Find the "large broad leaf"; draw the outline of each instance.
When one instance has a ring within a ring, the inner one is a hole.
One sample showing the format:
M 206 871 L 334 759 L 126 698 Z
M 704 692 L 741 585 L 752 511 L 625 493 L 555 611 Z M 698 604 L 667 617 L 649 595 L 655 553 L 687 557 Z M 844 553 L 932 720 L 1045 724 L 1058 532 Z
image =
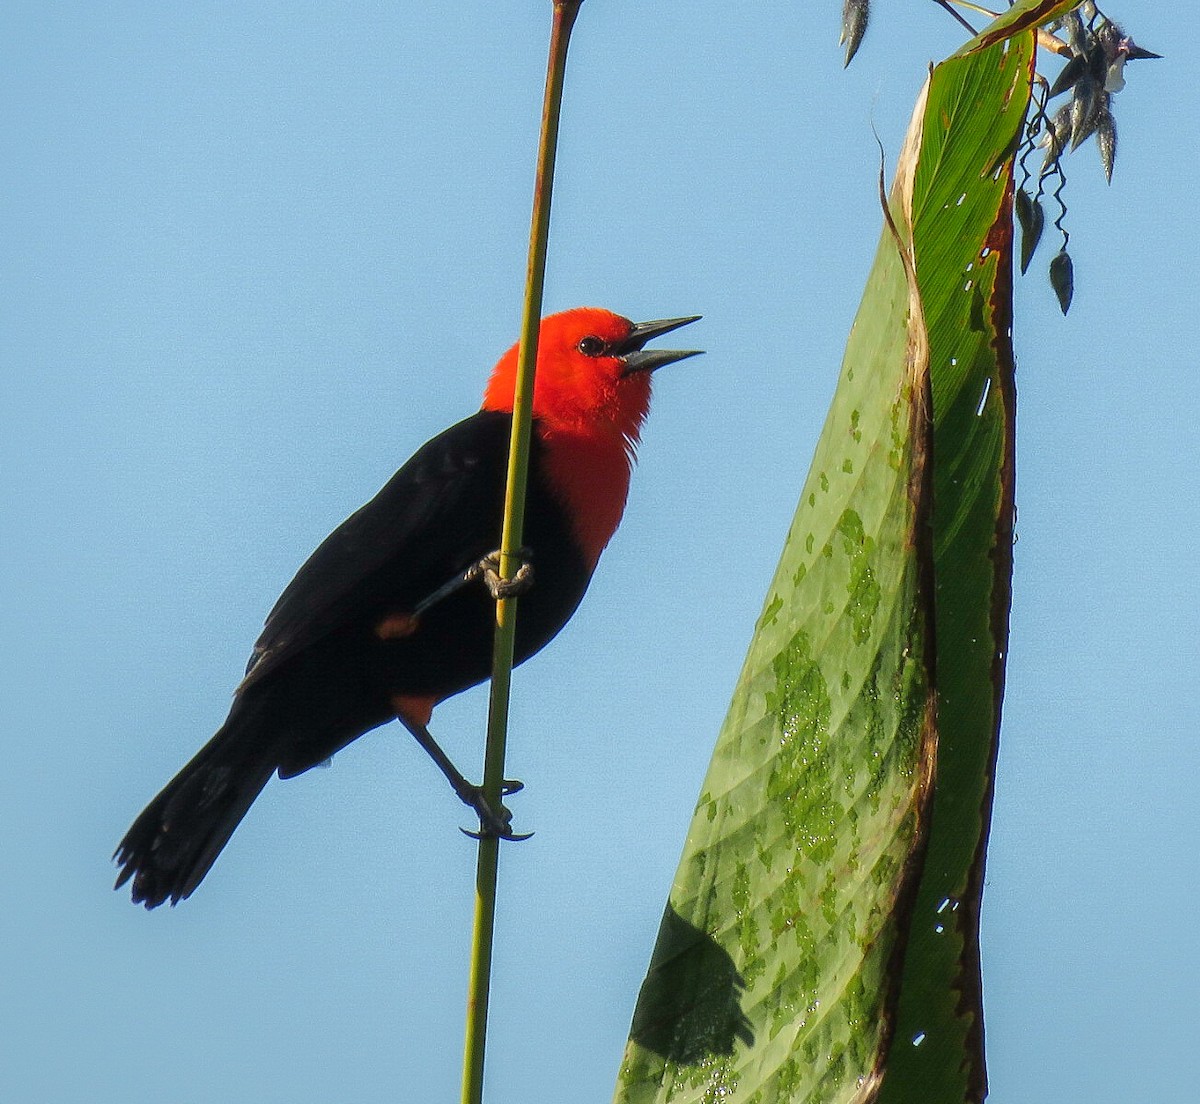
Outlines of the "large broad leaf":
M 634 1019 L 616 1094 L 619 1104 L 697 1101 L 867 1101 L 943 1104 L 982 1099 L 984 1088 L 978 913 L 1004 666 L 1011 566 L 1014 400 L 1011 347 L 1012 157 L 1028 105 L 1036 23 L 1069 6 L 1026 1 L 1006 12 L 1004 36 L 989 32 L 933 72 L 917 105 L 887 206 L 887 223 L 847 348 L 837 392 L 696 810 Z

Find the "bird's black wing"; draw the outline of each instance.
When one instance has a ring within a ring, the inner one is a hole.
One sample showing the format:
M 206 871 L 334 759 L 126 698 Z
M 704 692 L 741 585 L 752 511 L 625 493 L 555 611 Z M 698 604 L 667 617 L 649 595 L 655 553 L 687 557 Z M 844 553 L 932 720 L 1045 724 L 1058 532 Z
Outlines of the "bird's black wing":
M 428 441 L 388 482 L 375 497 L 333 531 L 303 565 L 270 612 L 238 692 L 259 681 L 310 644 L 358 618 L 380 612 L 409 609 L 498 545 L 502 517 L 505 473 L 511 416 L 502 412 L 480 411 Z

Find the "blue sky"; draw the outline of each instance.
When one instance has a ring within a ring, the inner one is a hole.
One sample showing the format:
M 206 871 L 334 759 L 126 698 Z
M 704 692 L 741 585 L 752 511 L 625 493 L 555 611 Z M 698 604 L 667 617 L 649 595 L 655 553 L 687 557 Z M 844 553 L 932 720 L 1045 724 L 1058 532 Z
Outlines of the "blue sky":
M 111 890 L 110 852 L 137 811 L 217 727 L 266 610 L 310 549 L 433 433 L 476 408 L 488 369 L 516 336 L 549 5 L 536 0 L 481 4 L 9 4 L 1 14 L 0 451 L 4 770 L 0 774 L 0 974 L 5 994 L 0 1099 L 41 1104 L 456 1099 L 474 852 L 455 829 L 468 818 L 398 725 L 359 741 L 329 768 L 269 787 L 193 899 L 148 915 Z M 927 62 L 957 47 L 960 31 L 932 2 L 881 0 L 858 59 L 841 71 L 837 3 L 634 4 L 587 0 L 571 46 L 546 310 L 594 302 L 638 319 L 703 313 L 688 335 L 709 355 L 662 372 L 626 517 L 573 624 L 516 678 L 509 769 L 529 785 L 513 806 L 533 841 L 503 853 L 488 1103 L 607 1100 L 690 811 L 817 438 L 879 230 L 874 127 L 894 158 Z M 1012 645 L 983 924 L 989 1065 L 996 1104 L 1185 1104 L 1199 970 L 1198 802 L 1197 363 L 1196 26 L 1162 3 L 1110 0 L 1109 13 L 1166 60 L 1133 65 L 1117 104 L 1121 143 L 1111 188 L 1090 144 L 1068 161 L 1076 302 L 1063 320 L 1044 277 L 1046 251 L 1017 289 L 1019 506 Z M 439 709 L 435 729 L 465 765 L 478 760 L 486 696 L 477 690 Z

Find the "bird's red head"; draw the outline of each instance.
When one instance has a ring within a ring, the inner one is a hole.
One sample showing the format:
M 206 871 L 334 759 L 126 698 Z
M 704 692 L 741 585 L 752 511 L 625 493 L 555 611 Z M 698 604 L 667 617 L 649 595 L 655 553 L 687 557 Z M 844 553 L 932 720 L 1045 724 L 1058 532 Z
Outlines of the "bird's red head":
M 694 355 L 695 351 L 645 350 L 648 340 L 696 320 L 693 316 L 639 324 L 600 308 L 580 308 L 545 317 L 540 324 L 533 408 L 542 449 L 542 477 L 567 510 L 578 548 L 592 568 L 620 522 L 627 496 L 634 453 L 650 399 L 650 376 L 655 368 Z M 486 389 L 483 406 L 487 410 L 512 411 L 519 346 L 514 346 L 499 360 Z
M 652 370 L 696 353 L 692 351 L 644 350 L 644 345 L 652 338 L 696 320 L 692 317 L 637 324 L 606 309 L 583 307 L 548 316 L 540 323 L 533 412 L 547 431 L 612 437 L 632 451 L 649 408 Z M 486 390 L 483 405 L 484 409 L 512 411 L 518 355 L 516 344 L 497 363 Z

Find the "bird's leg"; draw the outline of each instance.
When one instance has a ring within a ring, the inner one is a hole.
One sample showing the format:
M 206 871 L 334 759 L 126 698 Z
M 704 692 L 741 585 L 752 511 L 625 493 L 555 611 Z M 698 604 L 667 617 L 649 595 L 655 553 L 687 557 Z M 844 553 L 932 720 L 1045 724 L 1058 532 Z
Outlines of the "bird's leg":
M 494 600 L 513 598 L 526 593 L 533 584 L 534 572 L 531 562 L 531 551 L 527 548 L 522 548 L 513 555 L 521 561 L 519 568 L 511 579 L 504 579 L 500 573 L 501 550 L 493 551 L 479 561 L 468 570 L 467 574 L 469 578 L 481 577 Z
M 522 562 L 513 579 L 505 581 L 499 574 L 500 550 L 490 553 L 444 584 L 413 607 L 412 617 L 419 617 L 439 602 L 477 579 L 482 578 L 494 600 L 515 597 L 526 592 L 532 585 L 534 573 L 530 559 L 532 554 L 530 549 L 522 548 L 515 555 Z
M 511 827 L 512 813 L 501 803 L 498 809 L 493 809 L 482 788 L 469 783 L 438 744 L 424 724 L 399 716 L 401 721 L 442 772 L 461 801 L 475 811 L 480 821 L 480 832 L 466 834 L 517 841 L 529 838 L 529 834 L 514 834 Z M 503 780 L 501 787 L 501 796 L 507 796 L 519 792 L 525 784 L 518 780 Z

